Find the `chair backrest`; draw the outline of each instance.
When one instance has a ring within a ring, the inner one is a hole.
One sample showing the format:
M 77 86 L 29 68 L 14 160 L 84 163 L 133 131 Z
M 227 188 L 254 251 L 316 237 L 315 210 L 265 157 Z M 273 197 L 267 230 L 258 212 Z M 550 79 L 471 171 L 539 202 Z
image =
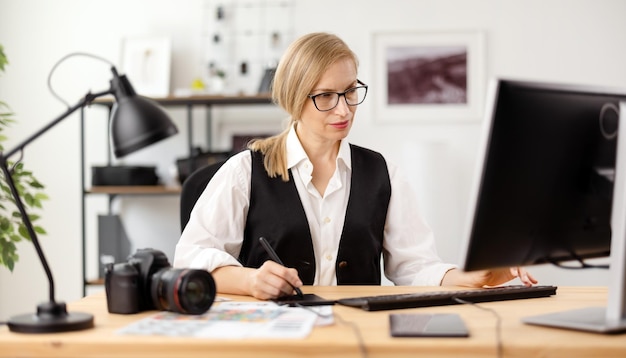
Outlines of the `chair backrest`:
M 190 214 L 199 197 L 202 193 L 213 176 L 217 171 L 226 161 L 220 161 L 200 168 L 196 170 L 187 178 L 185 180 L 182 185 L 180 200 L 180 218 L 181 232 L 185 227 L 190 217 Z

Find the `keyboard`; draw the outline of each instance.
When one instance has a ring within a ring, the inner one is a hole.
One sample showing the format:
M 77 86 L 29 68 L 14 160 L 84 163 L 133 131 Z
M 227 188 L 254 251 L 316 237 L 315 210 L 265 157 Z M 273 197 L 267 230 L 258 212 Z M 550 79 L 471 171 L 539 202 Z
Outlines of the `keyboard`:
M 368 311 L 373 311 L 397 309 L 436 306 L 460 304 L 455 298 L 474 303 L 509 300 L 548 297 L 556 294 L 557 286 L 552 286 L 540 285 L 527 287 L 522 285 L 510 285 L 488 288 L 438 291 L 385 295 L 356 297 L 340 299 L 336 301 L 337 304 L 359 308 Z

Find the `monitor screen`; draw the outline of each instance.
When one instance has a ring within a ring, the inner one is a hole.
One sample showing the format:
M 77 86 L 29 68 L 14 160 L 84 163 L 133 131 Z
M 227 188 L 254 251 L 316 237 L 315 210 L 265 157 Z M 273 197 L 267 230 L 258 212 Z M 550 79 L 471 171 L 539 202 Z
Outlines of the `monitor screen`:
M 559 264 L 573 260 L 583 263 L 589 258 L 609 256 L 612 251 L 612 229 L 614 209 L 613 193 L 618 191 L 616 177 L 618 125 L 621 101 L 626 103 L 626 91 L 602 89 L 588 86 L 576 86 L 497 79 L 490 84 L 483 135 L 470 206 L 461 268 L 468 271 L 501 267 L 522 266 L 549 263 Z M 618 214 L 622 223 L 626 219 L 626 213 Z M 625 241 L 622 233 L 620 242 Z

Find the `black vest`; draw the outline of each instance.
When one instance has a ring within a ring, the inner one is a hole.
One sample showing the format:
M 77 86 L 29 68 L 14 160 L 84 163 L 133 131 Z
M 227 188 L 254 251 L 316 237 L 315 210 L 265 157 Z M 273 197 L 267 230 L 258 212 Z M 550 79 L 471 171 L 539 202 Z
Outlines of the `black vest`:
M 262 236 L 266 238 L 286 266 L 297 269 L 299 276 L 304 284 L 311 285 L 314 279 L 316 265 L 309 225 L 290 170 L 288 182 L 284 182 L 280 177 L 270 179 L 263 165 L 263 154 L 253 151 L 250 202 L 242 247 L 239 260 L 244 266 L 257 268 L 270 259 L 257 239 Z M 351 187 L 343 231 L 340 240 L 336 263 L 337 284 L 343 285 L 350 284 L 357 285 L 377 285 L 381 284 L 380 265 L 385 223 L 391 192 L 391 186 L 386 163 L 381 154 L 351 144 L 352 172 Z

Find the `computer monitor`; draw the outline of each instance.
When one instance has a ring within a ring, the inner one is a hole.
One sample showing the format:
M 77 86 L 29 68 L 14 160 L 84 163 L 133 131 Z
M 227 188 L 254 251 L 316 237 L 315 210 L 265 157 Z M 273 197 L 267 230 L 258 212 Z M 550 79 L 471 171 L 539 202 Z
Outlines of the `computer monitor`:
M 584 264 L 586 259 L 609 256 L 610 277 L 607 307 L 596 307 L 525 318 L 525 323 L 605 333 L 626 331 L 626 139 L 626 126 L 617 124 L 626 119 L 626 90 L 499 79 L 490 82 L 477 171 L 470 200 L 470 212 L 460 267 L 467 271 L 514 266 L 522 266 L 551 263 L 557 265 L 574 261 Z

